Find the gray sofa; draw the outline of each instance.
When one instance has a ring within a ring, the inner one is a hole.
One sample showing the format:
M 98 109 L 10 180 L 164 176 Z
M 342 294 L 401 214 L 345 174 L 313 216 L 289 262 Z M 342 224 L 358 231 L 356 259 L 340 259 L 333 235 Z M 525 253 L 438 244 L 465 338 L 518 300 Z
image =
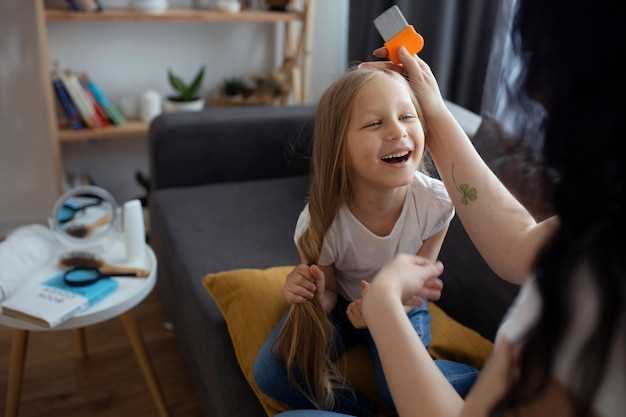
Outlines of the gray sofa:
M 264 412 L 238 366 L 223 317 L 201 283 L 201 278 L 207 273 L 245 267 L 263 268 L 278 265 L 296 264 L 297 260 L 292 238 L 296 219 L 305 202 L 308 184 L 308 158 L 314 111 L 313 107 L 291 107 L 287 108 L 256 108 L 212 109 L 197 113 L 179 113 L 160 116 L 150 127 L 150 155 L 152 190 L 150 198 L 151 242 L 159 262 L 158 293 L 169 321 L 173 322 L 176 340 L 206 417 L 264 416 Z M 472 245 L 459 222 L 454 219 L 441 252 L 441 259 L 445 266 L 443 297 L 439 304 L 453 317 L 491 340 L 503 315 L 515 294 L 516 289 L 494 276 Z M 470 136 L 489 144 L 490 128 L 483 123 L 476 133 L 481 118 L 451 104 L 452 111 Z M 482 146 L 493 152 L 500 152 L 492 146 Z

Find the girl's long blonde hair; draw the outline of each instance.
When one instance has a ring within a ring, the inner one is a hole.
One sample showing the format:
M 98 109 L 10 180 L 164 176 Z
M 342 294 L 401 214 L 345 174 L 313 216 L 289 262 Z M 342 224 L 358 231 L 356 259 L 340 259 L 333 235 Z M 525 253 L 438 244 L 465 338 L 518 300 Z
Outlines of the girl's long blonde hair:
M 351 189 L 345 142 L 355 97 L 366 83 L 382 72 L 405 80 L 396 73 L 389 70 L 357 69 L 349 72 L 332 84 L 321 97 L 316 111 L 313 141 L 311 182 L 308 200 L 310 219 L 309 225 L 298 241 L 299 249 L 309 264 L 317 264 L 325 234 L 332 223 L 341 205 L 350 201 Z M 345 385 L 345 379 L 333 360 L 332 343 L 334 327 L 315 296 L 310 302 L 292 305 L 285 323 L 276 341 L 274 348 L 284 359 L 289 378 L 316 407 L 328 410 L 334 407 L 334 389 Z M 305 386 L 300 386 L 294 377 L 294 369 L 298 370 Z M 417 101 L 407 84 L 413 102 L 420 118 L 421 114 Z

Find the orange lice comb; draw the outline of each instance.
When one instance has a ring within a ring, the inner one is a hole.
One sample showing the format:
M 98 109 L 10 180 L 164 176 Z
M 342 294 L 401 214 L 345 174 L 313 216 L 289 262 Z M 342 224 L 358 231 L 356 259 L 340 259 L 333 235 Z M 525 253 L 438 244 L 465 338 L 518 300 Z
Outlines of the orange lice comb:
M 374 20 L 374 24 L 380 34 L 385 41 L 384 45 L 388 52 L 389 59 L 395 64 L 400 64 L 399 53 L 399 47 L 404 46 L 412 56 L 423 50 L 424 42 L 423 37 L 415 31 L 414 27 L 408 24 L 398 6 L 392 6 Z

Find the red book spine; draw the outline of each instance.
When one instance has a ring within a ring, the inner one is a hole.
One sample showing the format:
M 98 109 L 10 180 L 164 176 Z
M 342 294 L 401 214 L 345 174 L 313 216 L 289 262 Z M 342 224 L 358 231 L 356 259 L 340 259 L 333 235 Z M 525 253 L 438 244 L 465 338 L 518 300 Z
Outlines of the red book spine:
M 87 77 L 83 74 L 79 78 L 80 83 L 88 98 L 91 104 L 94 109 L 96 117 L 101 127 L 110 126 L 111 122 L 105 112 L 99 104 L 88 87 Z

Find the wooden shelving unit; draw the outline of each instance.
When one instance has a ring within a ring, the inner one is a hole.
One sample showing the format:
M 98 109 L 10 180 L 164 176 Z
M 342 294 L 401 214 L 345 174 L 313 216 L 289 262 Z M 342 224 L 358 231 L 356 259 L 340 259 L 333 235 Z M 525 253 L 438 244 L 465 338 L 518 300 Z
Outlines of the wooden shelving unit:
M 58 139 L 61 143 L 78 142 L 96 139 L 100 140 L 121 139 L 143 137 L 147 134 L 149 126 L 145 123 L 138 121 L 129 121 L 124 124 L 119 126 L 111 126 L 102 128 L 88 129 L 90 128 L 78 129 L 63 129 L 59 130 Z
M 179 9 L 169 9 L 162 13 L 146 13 L 130 9 L 112 9 L 99 12 L 80 12 L 63 9 L 43 9 L 43 18 L 39 20 L 44 22 L 42 30 L 45 43 L 47 41 L 47 33 L 46 22 L 105 22 L 110 21 L 133 22 L 200 22 L 213 23 L 218 22 L 283 24 L 285 29 L 284 52 L 284 60 L 280 69 L 286 74 L 294 101 L 303 103 L 307 101 L 310 82 L 311 23 L 314 0 L 302 0 L 302 10 L 285 12 L 246 10 L 236 13 L 231 13 L 209 10 Z M 57 135 L 57 143 L 78 142 L 92 140 L 106 140 L 145 137 L 148 131 L 148 124 L 136 121 L 129 121 L 125 125 L 91 129 L 59 129 Z M 298 34 L 295 30 L 294 23 L 301 23 Z M 287 104 L 286 99 L 282 104 Z M 45 44 L 44 49 L 48 53 Z
M 240 22 L 273 23 L 295 21 L 303 20 L 304 14 L 301 12 L 282 12 L 260 11 L 243 11 L 236 13 L 231 13 L 207 10 L 179 9 L 169 9 L 162 13 L 149 14 L 129 9 L 122 9 L 106 10 L 102 12 L 79 12 L 67 10 L 63 10 L 47 9 L 45 18 L 49 21 L 180 21 L 203 22 Z

